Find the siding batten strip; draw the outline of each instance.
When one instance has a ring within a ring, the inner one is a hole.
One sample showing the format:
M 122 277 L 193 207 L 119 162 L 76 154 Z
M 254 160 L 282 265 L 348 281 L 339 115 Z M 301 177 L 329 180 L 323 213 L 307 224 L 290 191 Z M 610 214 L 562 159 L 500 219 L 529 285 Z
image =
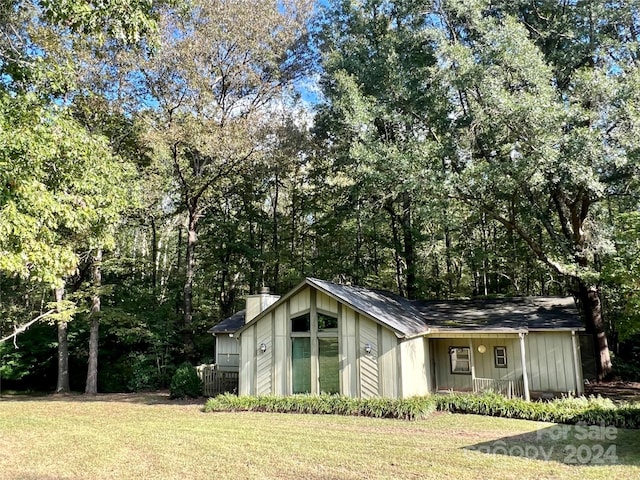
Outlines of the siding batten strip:
M 583 392 L 583 388 L 581 376 L 580 371 L 580 367 L 577 342 L 576 331 L 572 331 L 571 334 L 573 358 L 575 378 L 576 390 L 575 394 L 580 396 Z

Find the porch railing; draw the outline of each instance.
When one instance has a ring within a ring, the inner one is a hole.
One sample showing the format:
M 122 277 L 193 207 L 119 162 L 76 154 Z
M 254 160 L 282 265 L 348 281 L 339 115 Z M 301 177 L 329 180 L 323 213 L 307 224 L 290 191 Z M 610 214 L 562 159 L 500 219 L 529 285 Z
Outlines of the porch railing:
M 199 377 L 203 384 L 203 395 L 212 397 L 222 393 L 237 393 L 238 389 L 238 372 L 218 370 L 216 364 L 204 364 L 196 367 Z
M 524 397 L 524 386 L 522 378 L 514 380 L 504 380 L 488 378 L 479 378 L 477 377 L 473 379 L 473 389 L 474 393 L 477 393 L 491 391 L 506 396 L 507 398 L 520 397 Z

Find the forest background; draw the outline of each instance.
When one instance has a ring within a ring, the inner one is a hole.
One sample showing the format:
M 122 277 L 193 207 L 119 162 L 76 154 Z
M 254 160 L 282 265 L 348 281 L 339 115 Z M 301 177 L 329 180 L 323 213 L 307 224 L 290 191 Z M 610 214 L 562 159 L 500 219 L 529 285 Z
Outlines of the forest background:
M 475 296 L 574 295 L 593 340 L 600 380 L 612 375 L 640 379 L 640 6 L 637 1 L 519 0 L 332 0 L 318 4 L 311 0 L 191 0 L 183 2 L 140 0 L 2 0 L 0 8 L 0 388 L 49 391 L 133 391 L 166 387 L 177 365 L 213 361 L 211 326 L 243 307 L 243 297 L 265 285 L 282 294 L 308 276 L 390 290 L 411 298 L 463 298 Z

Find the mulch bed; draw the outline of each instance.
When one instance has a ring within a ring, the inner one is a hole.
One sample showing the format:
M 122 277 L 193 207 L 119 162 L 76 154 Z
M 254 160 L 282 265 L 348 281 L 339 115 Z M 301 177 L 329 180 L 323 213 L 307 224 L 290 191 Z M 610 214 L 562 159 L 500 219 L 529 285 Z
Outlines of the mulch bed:
M 610 398 L 614 401 L 619 402 L 640 402 L 640 382 L 614 381 L 608 382 L 585 384 L 585 394 Z

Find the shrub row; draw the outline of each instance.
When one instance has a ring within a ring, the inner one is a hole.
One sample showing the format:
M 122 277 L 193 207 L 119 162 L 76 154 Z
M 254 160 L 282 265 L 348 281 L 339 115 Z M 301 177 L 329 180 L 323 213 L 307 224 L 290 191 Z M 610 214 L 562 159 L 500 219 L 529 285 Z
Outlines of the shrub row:
M 359 399 L 327 394 L 317 395 L 267 396 L 237 396 L 230 394 L 224 394 L 208 400 L 205 406 L 205 412 L 222 411 L 249 411 L 283 413 L 327 414 L 364 416 L 382 418 L 394 418 L 411 420 L 424 418 L 436 410 L 435 397 L 414 397 L 407 399 L 373 398 L 367 399 Z
M 205 412 L 226 411 L 249 411 L 283 413 L 329 414 L 364 416 L 380 418 L 392 418 L 412 420 L 424 418 L 436 410 L 455 413 L 475 414 L 510 418 L 568 424 L 609 425 L 621 428 L 640 428 L 640 404 L 625 404 L 617 405 L 607 399 L 599 397 L 568 397 L 545 402 L 540 401 L 530 402 L 518 398 L 508 399 L 495 393 L 473 394 L 453 394 L 398 399 L 379 398 L 359 399 L 333 395 L 253 396 L 237 396 L 230 394 L 224 394 L 208 400 L 205 406 Z
M 435 396 L 438 410 L 459 413 L 475 414 L 546 422 L 570 424 L 609 425 L 621 428 L 640 428 L 640 403 L 615 405 L 611 400 L 600 397 L 568 397 L 556 399 L 549 401 L 528 401 L 518 398 L 509 399 L 494 393 L 487 393 L 476 395 L 456 393 Z

